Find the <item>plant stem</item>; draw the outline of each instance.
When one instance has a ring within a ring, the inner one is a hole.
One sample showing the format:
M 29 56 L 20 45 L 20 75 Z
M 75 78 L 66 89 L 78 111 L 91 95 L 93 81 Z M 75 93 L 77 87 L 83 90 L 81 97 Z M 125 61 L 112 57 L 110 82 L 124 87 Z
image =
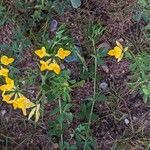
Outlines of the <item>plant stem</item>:
M 94 58 L 95 58 L 94 62 L 95 66 L 94 75 L 94 85 L 93 89 L 94 87 L 93 94 L 93 99 L 91 109 L 89 118 L 88 123 L 88 129 L 87 129 L 85 141 L 84 148 L 83 150 L 86 150 L 86 142 L 89 135 L 90 126 L 91 124 L 92 116 L 94 108 L 94 107 L 96 100 L 96 88 L 97 78 L 96 80 L 97 76 L 97 55 L 96 51 L 95 44 L 94 40 L 92 40 L 93 48 L 95 56 Z
M 44 0 L 41 0 L 41 3 L 43 7 L 44 5 Z
M 44 76 L 44 78 L 41 73 L 41 77 L 42 81 L 40 90 L 37 95 L 36 98 L 36 100 L 39 100 L 37 101 L 39 104 L 40 100 L 40 97 L 43 97 L 41 95 L 43 91 L 42 87 L 45 83 L 48 73 L 48 70 Z
M 60 115 L 62 115 L 62 108 L 61 99 L 59 97 L 58 101 L 59 99 L 59 107 Z M 61 146 L 63 146 L 63 133 L 62 133 L 61 134 Z M 63 129 L 63 125 L 61 121 L 60 125 L 61 131 L 62 132 Z

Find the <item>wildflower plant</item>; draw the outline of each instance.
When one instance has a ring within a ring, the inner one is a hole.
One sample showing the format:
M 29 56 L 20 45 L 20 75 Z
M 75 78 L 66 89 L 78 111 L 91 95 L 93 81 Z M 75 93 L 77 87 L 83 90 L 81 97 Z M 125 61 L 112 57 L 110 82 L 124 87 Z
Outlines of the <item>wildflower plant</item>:
M 28 99 L 28 98 L 23 95 L 15 84 L 15 81 L 10 77 L 11 75 L 9 73 L 9 68 L 7 68 L 10 64 L 14 62 L 14 58 L 8 58 L 10 57 L 3 55 L 5 56 L 1 56 L 0 61 L 1 64 L 0 75 L 2 79 L 2 85 L 0 85 L 0 89 L 2 94 L 2 101 L 7 102 L 5 103 L 10 104 L 12 105 L 14 109 L 21 109 L 23 113 L 23 115 L 27 116 L 27 112 L 26 110 L 35 106 L 35 104 Z
M 118 41 L 116 41 L 116 46 L 112 49 L 109 50 L 108 53 L 109 56 L 112 56 L 116 58 L 118 62 L 121 61 L 124 55 L 124 54 L 128 49 L 128 47 L 123 48 L 122 44 Z
M 131 91 L 132 93 L 136 91 L 140 91 L 140 93 L 143 97 L 144 102 L 147 103 L 150 101 L 150 83 L 149 85 L 150 80 L 149 71 L 150 71 L 149 67 L 150 63 L 149 64 L 150 60 L 150 57 L 148 53 L 146 52 L 142 52 L 136 55 L 130 51 L 127 56 L 128 56 L 127 58 L 131 60 L 132 64 L 130 66 L 131 73 L 132 73 L 129 78 L 130 79 L 128 84 L 131 89 Z
M 92 50 L 93 52 L 91 56 L 94 60 L 94 73 L 92 77 L 93 83 L 94 83 L 93 90 L 93 94 L 92 96 L 88 98 L 88 101 L 86 105 L 83 105 L 82 105 L 81 109 L 87 110 L 86 113 L 86 118 L 85 116 L 86 122 L 84 123 L 79 125 L 75 130 L 75 131 L 74 135 L 77 141 L 77 146 L 85 150 L 89 149 L 89 150 L 93 149 L 96 143 L 95 144 L 95 140 L 92 135 L 91 132 L 90 128 L 93 120 L 94 116 L 96 116 L 93 111 L 94 111 L 94 107 L 96 102 L 97 102 L 97 96 L 95 96 L 99 93 L 100 98 L 102 95 L 98 89 L 97 86 L 97 82 L 98 78 L 97 73 L 97 69 L 98 67 L 102 62 L 103 57 L 107 56 L 107 51 L 104 49 L 98 48 L 97 46 L 97 42 L 101 36 L 102 36 L 105 29 L 100 25 L 98 24 L 93 24 L 89 27 L 88 32 L 88 37 L 90 41 L 92 46 Z M 84 106 L 84 108 L 82 107 Z
M 64 132 L 72 121 L 73 117 L 72 113 L 70 112 L 71 104 L 70 105 L 71 100 L 70 96 L 71 88 L 69 80 L 70 80 L 70 71 L 68 70 L 64 70 L 62 67 L 62 63 L 66 58 L 72 54 L 72 40 L 66 34 L 66 33 L 65 29 L 61 26 L 56 33 L 56 35 L 49 42 L 45 44 L 45 46 L 40 47 L 34 51 L 35 55 L 37 56 L 37 60 L 41 78 L 42 83 L 41 81 L 40 89 L 37 95 L 36 100 L 36 107 L 33 108 L 30 113 L 28 119 L 30 119 L 34 116 L 38 116 L 37 118 L 39 118 L 40 112 L 44 111 L 45 102 L 44 104 L 43 102 L 45 98 L 48 102 L 55 101 L 58 105 L 50 114 L 56 118 L 55 121 L 51 121 L 49 122 L 50 128 L 51 129 L 49 133 L 50 136 L 55 136 L 60 137 L 59 145 L 60 149 L 65 149 L 67 145 L 69 144 L 64 141 L 63 134 Z M 38 110 L 38 115 L 36 115 L 36 114 Z M 42 117 L 43 119 L 43 115 L 42 113 Z

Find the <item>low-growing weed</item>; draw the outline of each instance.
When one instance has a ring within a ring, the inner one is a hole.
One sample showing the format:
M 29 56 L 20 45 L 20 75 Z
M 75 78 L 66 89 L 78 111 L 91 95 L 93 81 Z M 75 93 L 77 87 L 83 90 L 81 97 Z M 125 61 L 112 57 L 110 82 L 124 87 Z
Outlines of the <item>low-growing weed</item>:
M 131 51 L 129 56 L 131 60 L 132 64 L 130 65 L 131 73 L 130 83 L 129 84 L 133 91 L 138 91 L 138 89 L 143 96 L 144 101 L 146 104 L 149 100 L 150 96 L 150 83 L 149 85 L 150 77 L 149 73 L 150 71 L 149 67 L 150 63 L 150 55 L 146 52 L 142 52 L 136 55 L 133 54 L 133 52 L 131 56 Z

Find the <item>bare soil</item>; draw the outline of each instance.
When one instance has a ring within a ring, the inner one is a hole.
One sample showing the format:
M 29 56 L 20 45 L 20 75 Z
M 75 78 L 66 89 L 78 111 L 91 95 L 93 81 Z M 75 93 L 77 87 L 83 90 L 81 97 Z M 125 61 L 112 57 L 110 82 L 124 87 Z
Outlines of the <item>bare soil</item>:
M 102 79 L 99 84 L 104 81 L 108 84 L 109 90 L 103 93 L 108 96 L 108 100 L 104 102 L 97 102 L 93 111 L 98 115 L 98 119 L 91 126 L 93 136 L 96 138 L 97 144 L 94 150 L 146 150 L 146 144 L 150 143 L 150 104 L 145 105 L 143 102 L 142 97 L 138 92 L 132 92 L 128 85 L 130 70 L 129 71 L 130 62 L 125 59 L 118 63 L 112 58 L 106 58 L 105 63 L 105 67 L 107 70 L 102 67 L 98 68 L 98 74 Z M 89 0 L 78 9 L 66 13 L 59 18 L 60 22 L 65 22 L 68 24 L 70 32 L 76 43 L 81 49 L 83 54 L 88 63 L 89 59 L 88 54 L 90 51 L 85 36 L 85 28 L 88 22 L 99 22 L 106 28 L 106 32 L 97 44 L 105 42 L 112 46 L 116 40 L 123 39 L 123 44 L 126 44 L 128 35 L 132 33 L 135 33 L 133 28 L 136 24 L 132 18 L 133 12 L 137 2 L 133 0 L 116 1 L 118 0 L 103 0 L 99 1 L 95 0 Z M 17 150 L 54 150 L 58 149 L 57 144 L 58 140 L 49 138 L 47 134 L 48 128 L 48 122 L 52 119 L 48 113 L 55 107 L 55 103 L 48 104 L 45 109 L 45 114 L 43 120 L 40 120 L 37 126 L 36 126 L 21 115 L 20 111 L 13 110 L 12 107 L 4 103 L 0 103 L 0 149 Z M 71 94 L 73 106 L 72 111 L 75 114 L 80 111 L 80 106 L 93 92 L 93 81 L 87 80 L 83 87 L 75 88 Z M 10 24 L 6 24 L 0 28 L 0 44 L 9 44 L 13 42 L 12 37 L 14 25 Z M 78 68 L 78 63 L 74 62 L 65 66 L 71 70 L 71 78 L 78 79 L 80 75 L 80 71 Z M 25 61 L 21 62 L 20 67 L 33 67 L 32 62 L 32 52 L 28 52 L 25 56 Z M 77 127 L 83 120 L 75 118 L 70 128 L 64 136 L 69 139 L 70 135 L 75 127 Z M 38 89 L 34 88 L 35 92 L 34 95 Z M 26 59 L 30 60 L 27 64 Z M 73 143 L 74 141 L 69 141 Z

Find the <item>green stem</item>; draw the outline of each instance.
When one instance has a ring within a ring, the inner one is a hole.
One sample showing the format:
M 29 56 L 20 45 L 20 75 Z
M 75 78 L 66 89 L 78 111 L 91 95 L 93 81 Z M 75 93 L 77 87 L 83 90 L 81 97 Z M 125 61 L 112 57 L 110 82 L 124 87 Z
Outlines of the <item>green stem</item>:
M 93 48 L 95 56 L 95 61 L 94 62 L 95 66 L 94 79 L 94 84 L 93 99 L 91 109 L 89 118 L 88 123 L 88 129 L 87 129 L 85 141 L 84 148 L 83 150 L 86 150 L 86 142 L 88 138 L 89 134 L 90 127 L 92 118 L 92 114 L 93 114 L 94 107 L 96 100 L 96 88 L 97 78 L 96 80 L 97 76 L 97 55 L 96 51 L 95 44 L 94 40 L 92 40 Z
M 43 7 L 44 5 L 44 0 L 41 0 L 41 3 Z
M 48 73 L 48 70 L 43 77 L 41 74 L 41 76 L 42 82 L 40 87 L 41 87 L 39 92 L 38 93 L 36 97 L 36 100 L 38 100 L 37 103 L 39 103 L 41 99 L 40 97 L 43 97 L 41 95 L 43 91 L 42 87 L 45 83 Z
M 59 97 L 58 101 L 59 99 L 59 107 L 60 115 L 62 115 L 62 108 L 61 99 Z M 62 133 L 61 134 L 61 146 L 63 146 L 63 133 Z M 62 132 L 63 129 L 63 125 L 61 121 L 60 125 L 61 131 Z

